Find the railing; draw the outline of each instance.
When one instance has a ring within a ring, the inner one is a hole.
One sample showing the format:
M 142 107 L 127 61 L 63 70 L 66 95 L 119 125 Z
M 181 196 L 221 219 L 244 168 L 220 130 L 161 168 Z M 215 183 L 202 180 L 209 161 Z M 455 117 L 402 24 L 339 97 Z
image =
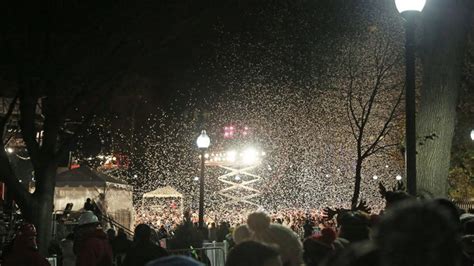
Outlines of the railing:
M 123 230 L 128 237 L 129 239 L 133 239 L 134 233 L 133 231 L 114 220 L 113 218 L 107 215 L 102 214 L 98 217 L 101 221 L 103 226 L 107 225 L 111 228 L 117 231 L 118 228 L 123 229 Z M 53 239 L 56 235 L 57 228 L 56 219 L 57 221 L 56 216 L 59 215 L 63 215 L 62 211 L 56 211 L 53 213 L 52 226 L 52 233 Z M 75 226 L 77 222 L 73 222 L 72 224 L 68 223 L 70 227 L 71 226 Z M 73 213 L 78 213 L 76 212 L 70 212 Z
M 466 211 L 473 210 L 474 210 L 474 201 L 470 200 L 453 200 L 453 203 L 458 207 Z
M 133 239 L 134 233 L 133 231 L 114 220 L 112 217 L 105 215 L 103 215 L 101 216 L 102 222 L 105 222 L 109 224 L 110 228 L 116 229 L 118 228 L 123 229 L 123 230 L 127 235 L 130 238 L 128 239 Z
M 224 248 L 220 247 L 205 247 L 201 248 L 180 249 L 174 250 L 168 250 L 169 253 L 175 255 L 183 255 L 192 257 L 197 260 L 207 265 L 216 266 L 224 266 L 226 259 L 226 253 Z

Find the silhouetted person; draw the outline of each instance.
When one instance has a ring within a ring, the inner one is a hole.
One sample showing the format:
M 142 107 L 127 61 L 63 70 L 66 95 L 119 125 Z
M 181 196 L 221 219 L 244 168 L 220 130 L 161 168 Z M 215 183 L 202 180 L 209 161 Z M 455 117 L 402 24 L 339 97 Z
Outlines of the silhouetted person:
M 117 264 L 119 266 L 123 265 L 123 262 L 127 253 L 131 247 L 132 245 L 132 241 L 127 238 L 127 236 L 122 228 L 119 228 L 118 231 L 117 235 L 113 241 L 112 239 L 112 247 L 114 258 L 114 260 Z
M 86 211 L 79 217 L 78 226 L 75 232 L 74 250 L 76 255 L 76 266 L 112 266 L 113 262 L 112 249 L 106 234 L 105 234 L 100 225 L 98 218 L 90 211 Z
M 90 198 L 87 198 L 85 203 L 84 204 L 83 208 L 84 208 L 85 211 L 90 211 L 94 212 L 94 206 Z
M 139 224 L 135 229 L 134 241 L 131 248 L 129 250 L 126 255 L 125 260 L 123 265 L 132 266 L 142 266 L 146 264 L 146 263 L 155 259 L 163 257 L 168 255 L 167 251 L 159 246 L 151 242 L 151 229 L 148 225 L 144 224 Z
M 283 266 L 280 254 L 276 248 L 269 246 L 265 244 L 254 241 L 244 241 L 233 248 L 228 255 L 227 260 L 225 265 L 228 266 Z
M 382 219 L 375 237 L 375 241 L 380 253 L 380 265 L 389 266 L 455 266 L 460 265 L 461 252 L 460 237 L 457 225 L 453 221 L 449 211 L 432 202 L 419 202 L 412 200 L 399 203 L 388 211 Z
M 34 225 L 30 224 L 23 224 L 19 229 L 16 234 L 13 244 L 12 248 L 7 254 L 3 254 L 4 258 L 2 265 L 9 266 L 47 266 L 51 264 L 38 252 L 38 248 L 36 242 L 36 236 L 37 234 Z

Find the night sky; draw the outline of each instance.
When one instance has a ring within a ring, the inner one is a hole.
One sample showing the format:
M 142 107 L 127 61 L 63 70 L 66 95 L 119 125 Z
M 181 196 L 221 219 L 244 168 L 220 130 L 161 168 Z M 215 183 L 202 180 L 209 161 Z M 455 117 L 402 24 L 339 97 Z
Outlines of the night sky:
M 80 122 L 88 112 L 95 115 L 91 125 L 81 134 L 78 144 L 72 150 L 79 161 L 86 157 L 117 152 L 129 155 L 133 165 L 123 175 L 136 186 L 146 182 L 145 191 L 176 177 L 167 170 L 178 167 L 185 171 L 177 173 L 183 178 L 195 176 L 194 140 L 201 129 L 207 127 L 214 136 L 219 136 L 222 126 L 231 123 L 249 124 L 254 130 L 253 142 L 266 142 L 266 149 L 278 151 L 286 140 L 275 139 L 290 135 L 294 145 L 285 149 L 288 153 L 275 161 L 301 156 L 306 159 L 295 163 L 274 163 L 281 166 L 283 173 L 271 173 L 275 176 L 300 175 L 307 170 L 307 175 L 320 175 L 323 187 L 333 185 L 323 180 L 326 175 L 316 164 L 330 165 L 335 162 L 349 164 L 346 177 L 350 177 L 351 156 L 345 157 L 349 150 L 342 135 L 344 112 L 339 102 L 344 88 L 342 68 L 346 66 L 348 53 L 364 59 L 364 52 L 372 52 L 369 45 L 375 34 L 393 42 L 396 52 L 402 46 L 403 26 L 392 1 L 346 1 L 342 0 L 292 1 L 263 0 L 259 1 L 133 1 L 49 1 L 42 3 L 17 2 L 0 7 L 0 22 L 2 29 L 0 50 L 0 96 L 11 96 L 15 94 L 18 72 L 47 81 L 40 87 L 45 91 L 52 89 L 71 103 L 71 108 L 64 114 L 68 121 Z M 370 164 L 385 169 L 385 165 L 390 165 L 393 176 L 402 170 L 399 150 L 393 150 L 389 160 Z M 171 158 L 188 162 L 176 165 L 159 159 L 164 150 Z M 337 154 L 337 159 L 312 155 L 326 152 Z M 139 182 L 131 177 L 137 174 L 147 178 Z M 340 171 L 339 166 L 331 166 L 332 171 Z M 158 157 L 158 162 L 145 159 Z M 367 195 L 375 196 L 373 188 Z M 352 51 L 352 46 L 363 47 Z

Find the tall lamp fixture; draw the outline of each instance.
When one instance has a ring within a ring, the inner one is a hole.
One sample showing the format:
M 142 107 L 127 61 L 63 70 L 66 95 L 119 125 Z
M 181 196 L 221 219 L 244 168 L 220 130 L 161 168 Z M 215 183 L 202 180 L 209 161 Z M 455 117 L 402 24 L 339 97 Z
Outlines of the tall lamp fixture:
M 204 179 L 205 157 L 205 152 L 209 146 L 210 144 L 210 139 L 205 130 L 202 130 L 201 134 L 199 136 L 196 141 L 197 145 L 197 146 L 200 150 L 201 156 L 200 154 L 201 160 L 201 171 L 200 180 L 199 201 L 199 228 L 203 228 L 204 222 Z
M 405 33 L 406 31 L 405 48 L 406 76 L 405 92 L 406 112 L 406 148 L 405 155 L 407 186 L 408 193 L 411 195 L 416 195 L 416 130 L 416 126 L 415 122 L 416 116 L 415 69 L 415 21 L 424 7 L 426 0 L 395 0 L 396 6 L 401 15 L 405 20 Z

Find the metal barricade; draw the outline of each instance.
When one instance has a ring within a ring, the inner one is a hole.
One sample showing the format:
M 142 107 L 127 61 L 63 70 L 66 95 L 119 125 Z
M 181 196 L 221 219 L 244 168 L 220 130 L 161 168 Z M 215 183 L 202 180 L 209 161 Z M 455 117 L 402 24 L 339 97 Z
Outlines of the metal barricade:
M 225 261 L 227 257 L 228 246 L 227 241 L 223 241 L 225 242 L 215 242 L 203 243 L 203 248 L 207 248 L 210 250 L 206 250 L 206 254 L 210 260 L 212 266 L 213 265 L 225 265 Z M 215 252 L 217 252 L 217 250 L 215 249 L 222 250 L 223 252 L 223 256 L 221 256 Z
M 57 266 L 57 257 L 48 257 L 46 258 L 48 262 L 49 262 L 51 266 Z

